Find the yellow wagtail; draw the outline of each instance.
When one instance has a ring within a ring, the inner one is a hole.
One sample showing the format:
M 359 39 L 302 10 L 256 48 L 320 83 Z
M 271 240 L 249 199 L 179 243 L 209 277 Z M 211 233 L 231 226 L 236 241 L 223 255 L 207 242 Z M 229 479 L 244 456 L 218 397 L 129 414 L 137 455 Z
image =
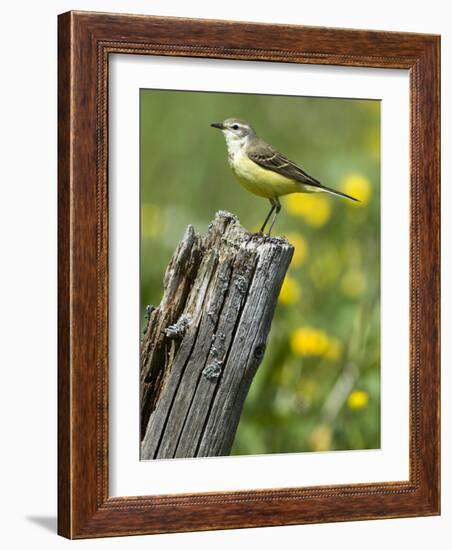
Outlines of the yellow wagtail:
M 239 182 L 249 191 L 259 196 L 270 200 L 271 208 L 260 231 L 262 234 L 273 213 L 274 214 L 267 234 L 270 235 L 272 228 L 281 209 L 279 196 L 296 193 L 326 192 L 355 201 L 359 200 L 341 192 L 325 186 L 304 171 L 292 161 L 257 136 L 252 126 L 245 121 L 234 118 L 229 118 L 220 123 L 212 123 L 212 127 L 222 130 L 227 146 L 229 163 Z

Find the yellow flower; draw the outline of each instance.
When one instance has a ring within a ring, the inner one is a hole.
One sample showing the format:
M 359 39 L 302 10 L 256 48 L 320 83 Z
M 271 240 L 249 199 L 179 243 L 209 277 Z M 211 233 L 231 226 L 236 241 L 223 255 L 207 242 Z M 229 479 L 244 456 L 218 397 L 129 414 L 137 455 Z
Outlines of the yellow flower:
M 356 390 L 349 394 L 347 401 L 347 404 L 350 409 L 357 410 L 365 408 L 368 405 L 369 397 L 366 391 L 360 390 Z
M 286 202 L 286 206 L 289 213 L 294 216 L 304 216 L 305 207 L 304 196 L 301 194 L 294 194 L 287 195 Z
M 309 442 L 310 448 L 314 451 L 326 451 L 331 448 L 332 436 L 332 430 L 328 425 L 324 424 L 320 424 L 314 428 L 309 437 Z
M 143 238 L 147 239 L 151 239 L 156 237 L 160 233 L 161 221 L 161 214 L 159 209 L 156 205 L 148 203 L 143 203 L 141 209 L 141 230 Z
M 324 195 L 320 195 L 301 193 L 296 193 L 288 196 L 286 205 L 289 213 L 295 216 L 303 217 L 308 224 L 314 227 L 319 227 L 327 223 L 331 215 L 331 205 L 328 198 Z
M 366 176 L 356 173 L 351 173 L 344 178 L 341 185 L 341 189 L 347 194 L 358 199 L 360 202 L 347 201 L 347 204 L 355 206 L 363 206 L 367 205 L 370 199 L 372 190 L 370 181 Z
M 292 351 L 295 355 L 302 356 L 321 356 L 328 350 L 329 340 L 327 334 L 322 330 L 309 327 L 301 327 L 293 332 L 290 337 L 290 343 Z
M 351 298 L 356 298 L 362 295 L 366 288 L 367 284 L 365 274 L 361 270 L 357 269 L 351 269 L 342 276 L 341 282 L 341 288 L 343 293 L 347 296 Z
M 307 255 L 308 251 L 308 245 L 306 239 L 299 233 L 292 232 L 286 235 L 287 240 L 294 246 L 294 254 L 292 259 L 291 266 L 296 267 L 300 266 L 304 261 Z
M 319 227 L 327 223 L 330 218 L 331 214 L 331 206 L 328 198 L 324 196 L 309 196 L 308 203 L 310 207 L 305 214 L 305 219 L 308 224 L 314 227 Z
M 289 305 L 297 302 L 300 298 L 301 293 L 301 289 L 299 283 L 293 278 L 291 276 L 287 275 L 284 280 L 281 289 L 279 296 L 279 301 L 285 305 Z

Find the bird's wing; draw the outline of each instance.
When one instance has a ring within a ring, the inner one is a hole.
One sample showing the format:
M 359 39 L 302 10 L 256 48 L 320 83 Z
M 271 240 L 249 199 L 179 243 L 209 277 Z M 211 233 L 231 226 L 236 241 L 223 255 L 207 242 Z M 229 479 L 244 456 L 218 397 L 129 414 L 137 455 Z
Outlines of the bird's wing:
M 298 166 L 284 155 L 262 140 L 256 140 L 248 149 L 247 153 L 250 159 L 262 167 L 271 170 L 291 179 L 316 187 L 323 187 L 320 182 L 305 172 Z
M 346 194 L 327 187 L 311 176 L 284 155 L 262 140 L 257 139 L 254 143 L 249 146 L 247 152 L 249 158 L 257 164 L 264 168 L 280 174 L 286 177 L 299 182 L 305 185 L 332 193 L 352 200 L 357 201 L 357 199 Z

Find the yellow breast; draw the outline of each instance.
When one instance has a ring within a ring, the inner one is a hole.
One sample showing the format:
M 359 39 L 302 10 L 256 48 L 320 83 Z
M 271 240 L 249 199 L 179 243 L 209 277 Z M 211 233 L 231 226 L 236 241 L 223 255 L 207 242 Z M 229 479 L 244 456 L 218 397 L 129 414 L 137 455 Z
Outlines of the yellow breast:
M 274 198 L 279 196 L 297 192 L 303 192 L 303 185 L 295 180 L 290 179 L 277 173 L 260 166 L 248 158 L 246 154 L 236 155 L 230 163 L 233 170 L 240 184 L 249 191 L 259 196 L 266 198 Z

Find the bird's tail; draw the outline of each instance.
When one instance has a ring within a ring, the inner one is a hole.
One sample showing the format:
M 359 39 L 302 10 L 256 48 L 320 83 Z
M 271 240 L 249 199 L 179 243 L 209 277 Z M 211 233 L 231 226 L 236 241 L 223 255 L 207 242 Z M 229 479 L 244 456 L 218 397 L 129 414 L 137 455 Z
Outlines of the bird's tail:
M 316 191 L 321 191 L 325 192 L 351 200 L 355 202 L 360 202 L 360 200 L 347 194 L 340 191 L 337 191 L 322 184 L 317 187 L 316 185 Z

